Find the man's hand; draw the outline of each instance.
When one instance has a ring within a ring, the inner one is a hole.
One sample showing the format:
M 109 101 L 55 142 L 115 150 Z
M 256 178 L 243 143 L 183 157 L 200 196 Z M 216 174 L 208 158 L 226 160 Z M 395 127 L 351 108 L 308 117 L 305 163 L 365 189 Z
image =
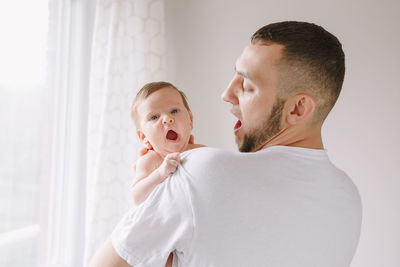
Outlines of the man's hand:
M 132 267 L 128 263 L 119 256 L 113 247 L 110 240 L 108 240 L 101 248 L 97 250 L 96 254 L 94 256 L 91 260 L 89 267 Z
M 192 135 L 191 134 L 189 140 L 188 144 L 194 144 L 194 136 Z
M 143 156 L 148 153 L 149 150 L 152 150 L 146 147 L 144 147 L 140 149 L 139 152 L 139 156 Z

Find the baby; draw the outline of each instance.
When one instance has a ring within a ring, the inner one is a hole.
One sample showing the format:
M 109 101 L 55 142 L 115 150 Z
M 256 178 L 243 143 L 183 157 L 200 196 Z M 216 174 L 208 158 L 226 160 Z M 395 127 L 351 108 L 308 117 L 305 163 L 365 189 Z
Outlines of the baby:
M 137 134 L 139 138 L 146 146 L 146 153 L 138 159 L 135 166 L 136 178 L 131 187 L 131 191 L 134 203 L 138 205 L 144 201 L 158 184 L 162 183 L 167 177 L 175 171 L 180 161 L 180 157 L 179 153 L 191 149 L 200 147 L 203 145 L 193 144 L 191 133 L 193 126 L 193 117 L 184 94 L 171 84 L 166 82 L 153 82 L 145 85 L 137 94 L 132 106 L 132 116 L 136 124 Z M 167 266 L 172 266 L 172 253 L 168 259 Z
M 179 152 L 181 152 L 203 146 L 191 143 L 191 131 L 193 127 L 193 117 L 184 94 L 171 84 L 166 82 L 153 82 L 145 85 L 137 94 L 132 106 L 132 116 L 136 124 L 137 134 L 139 138 L 146 146 L 147 153 L 138 159 L 135 166 L 136 172 L 136 178 L 131 188 L 134 202 L 137 205 L 143 202 L 157 185 L 165 180 L 169 175 L 175 171 L 179 163 Z

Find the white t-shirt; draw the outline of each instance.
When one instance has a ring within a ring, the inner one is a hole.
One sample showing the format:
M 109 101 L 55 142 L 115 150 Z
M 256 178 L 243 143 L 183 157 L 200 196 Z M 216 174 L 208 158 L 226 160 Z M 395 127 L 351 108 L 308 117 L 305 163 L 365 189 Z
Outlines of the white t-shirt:
M 154 190 L 145 202 L 129 211 L 121 221 L 112 234 L 112 243 L 118 254 L 134 267 L 155 266 L 164 267 L 170 251 L 174 251 L 174 266 L 195 267 L 255 267 L 259 266 L 274 267 L 349 267 L 359 239 L 361 219 L 361 204 L 358 191 L 347 175 L 332 164 L 324 150 L 319 150 L 279 146 L 275 146 L 253 153 L 230 152 L 211 148 L 201 148 L 182 153 L 182 164 L 172 176 L 167 179 Z

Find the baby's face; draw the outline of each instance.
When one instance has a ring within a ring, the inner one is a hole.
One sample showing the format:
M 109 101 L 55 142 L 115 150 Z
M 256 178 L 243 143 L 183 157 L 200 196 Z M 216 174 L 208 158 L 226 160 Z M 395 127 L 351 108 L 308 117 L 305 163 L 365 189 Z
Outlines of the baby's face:
M 193 127 L 192 121 L 192 117 L 184 105 L 181 95 L 174 89 L 167 87 L 154 92 L 154 93 L 137 105 L 137 113 L 140 118 L 139 121 L 140 129 L 137 130 L 139 138 L 144 142 L 148 141 L 154 149 L 157 152 L 165 156 L 166 155 L 173 152 L 181 152 L 186 150 L 189 140 L 191 131 Z

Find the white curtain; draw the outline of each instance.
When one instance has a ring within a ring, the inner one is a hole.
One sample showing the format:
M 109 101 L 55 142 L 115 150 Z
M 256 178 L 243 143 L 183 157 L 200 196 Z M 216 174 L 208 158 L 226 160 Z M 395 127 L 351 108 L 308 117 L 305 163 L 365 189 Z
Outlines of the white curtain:
M 130 108 L 133 98 L 140 87 L 147 82 L 166 79 L 165 65 L 166 55 L 164 31 L 164 0 L 97 0 L 91 64 L 89 105 L 87 167 L 87 196 L 86 211 L 85 260 L 86 264 L 94 252 L 108 237 L 123 214 L 129 209 L 132 204 L 129 193 L 129 186 L 134 178 L 133 167 L 140 145 L 136 136 L 135 128 L 130 117 Z

